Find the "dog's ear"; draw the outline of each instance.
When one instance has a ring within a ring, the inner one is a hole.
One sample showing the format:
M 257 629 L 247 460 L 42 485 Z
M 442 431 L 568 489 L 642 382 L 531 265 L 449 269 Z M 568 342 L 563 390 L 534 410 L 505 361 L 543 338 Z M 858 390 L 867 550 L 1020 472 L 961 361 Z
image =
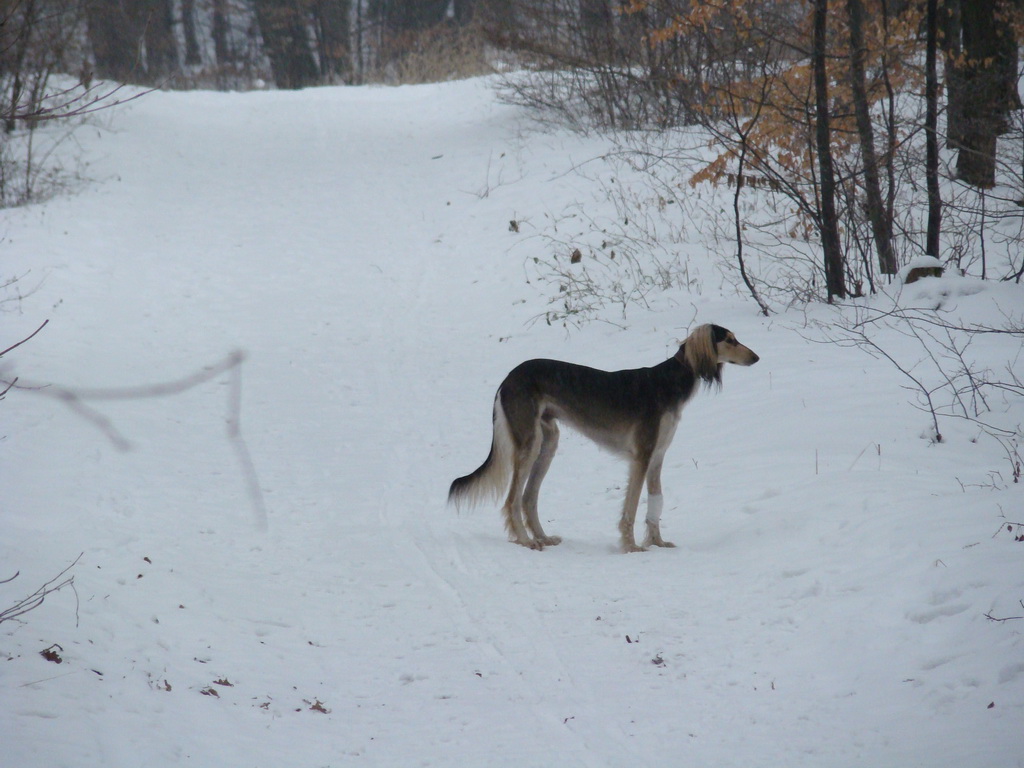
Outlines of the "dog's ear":
M 730 332 L 725 328 L 721 326 L 712 324 L 710 327 L 713 341 L 716 344 L 723 342 L 728 336 Z
M 728 334 L 725 329 L 710 325 L 702 325 L 695 329 L 684 343 L 683 350 L 685 359 L 699 379 L 709 386 L 721 386 L 721 377 L 722 365 L 719 361 L 716 346 L 716 328 Z

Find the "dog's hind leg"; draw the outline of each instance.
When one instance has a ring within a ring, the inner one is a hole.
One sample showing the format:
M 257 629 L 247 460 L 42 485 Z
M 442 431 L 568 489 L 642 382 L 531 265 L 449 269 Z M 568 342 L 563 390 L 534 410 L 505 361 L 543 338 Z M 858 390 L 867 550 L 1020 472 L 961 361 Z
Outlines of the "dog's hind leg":
M 622 550 L 627 553 L 645 551 L 645 547 L 638 546 L 635 541 L 634 524 L 639 501 L 649 464 L 649 456 L 635 457 L 630 463 L 629 478 L 619 527 Z
M 647 471 L 646 482 L 648 495 L 646 521 L 647 534 L 644 542 L 645 546 L 674 547 L 673 543 L 664 540 L 660 533 L 660 520 L 663 502 L 661 479 L 661 472 L 664 454 L 653 457 Z
M 524 486 L 537 459 L 540 448 L 540 434 L 534 434 L 526 439 L 522 445 L 518 445 L 514 452 L 512 478 L 508 496 L 502 510 L 506 528 L 511 539 L 516 543 L 532 549 L 543 549 L 544 542 L 531 538 L 524 524 L 524 512 L 523 505 Z
M 561 537 L 545 535 L 539 519 L 538 508 L 538 498 L 541 485 L 557 449 L 559 438 L 559 430 L 554 418 L 542 418 L 540 423 L 542 439 L 540 449 L 529 475 L 522 501 L 526 524 L 536 541 L 545 546 L 561 544 Z

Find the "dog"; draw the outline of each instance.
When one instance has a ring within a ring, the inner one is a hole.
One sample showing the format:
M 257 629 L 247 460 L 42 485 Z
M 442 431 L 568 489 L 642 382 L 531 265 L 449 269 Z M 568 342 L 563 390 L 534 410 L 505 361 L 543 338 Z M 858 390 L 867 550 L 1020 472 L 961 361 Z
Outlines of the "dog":
M 733 333 L 721 326 L 709 324 L 696 327 L 671 358 L 653 367 L 608 372 L 576 364 L 546 359 L 529 360 L 514 368 L 499 386 L 493 405 L 493 434 L 490 452 L 483 464 L 472 473 L 454 480 L 449 488 L 448 503 L 474 505 L 486 497 L 498 497 L 508 486 L 508 494 L 502 512 L 510 541 L 534 550 L 561 543 L 561 537 L 545 535 L 538 516 L 538 492 L 556 451 L 559 438 L 558 420 L 629 461 L 629 478 L 619 526 L 622 551 L 643 552 L 648 546 L 673 547 L 660 534 L 660 520 L 663 504 L 661 473 L 664 457 L 674 435 L 683 407 L 695 394 L 700 384 L 721 388 L 723 363 L 751 366 L 759 360 L 758 355 L 738 341 Z M 634 523 L 644 481 L 648 492 L 645 546 L 636 545 Z

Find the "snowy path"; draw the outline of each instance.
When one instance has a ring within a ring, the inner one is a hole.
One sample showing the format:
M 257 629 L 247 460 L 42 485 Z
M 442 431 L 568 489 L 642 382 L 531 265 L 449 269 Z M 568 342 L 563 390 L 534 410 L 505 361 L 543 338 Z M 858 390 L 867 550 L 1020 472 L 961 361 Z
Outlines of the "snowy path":
M 543 311 L 544 296 L 524 282 L 522 249 L 512 256 L 511 217 L 534 221 L 577 200 L 583 180 L 564 173 L 576 158 L 597 155 L 601 142 L 553 133 L 526 136 L 515 110 L 496 105 L 481 81 L 430 88 L 317 90 L 294 94 L 153 94 L 112 119 L 111 130 L 83 139 L 97 183 L 45 207 L 9 212 L 4 270 L 46 279 L 4 322 L 12 336 L 52 316 L 50 327 L 16 357 L 18 375 L 79 386 L 110 386 L 172 379 L 243 348 L 243 428 L 269 509 L 269 531 L 258 530 L 225 429 L 227 377 L 166 400 L 103 403 L 101 409 L 135 446 L 119 453 L 91 426 L 46 398 L 12 394 L 4 404 L 2 577 L 20 568 L 19 587 L 35 587 L 84 551 L 75 573 L 77 596 L 56 594 L 23 625 L 0 625 L 0 743 L 11 766 L 159 765 L 288 766 L 341 765 L 635 766 L 694 765 L 1020 765 L 1024 687 L 1020 627 L 988 623 L 985 611 L 1011 611 L 1024 591 L 1018 548 L 990 535 L 1019 492 L 975 488 L 1000 456 L 968 440 L 930 449 L 892 371 L 838 349 L 810 345 L 784 323 L 764 323 L 732 295 L 691 296 L 631 318 L 628 332 L 598 323 L 573 334 L 526 321 Z M 508 545 L 492 507 L 457 514 L 443 506 L 448 483 L 487 455 L 491 398 L 505 371 L 527 356 L 554 356 L 611 368 L 654 364 L 667 355 L 695 311 L 734 329 L 764 360 L 754 369 L 728 372 L 724 392 L 694 402 L 666 462 L 666 534 L 681 547 L 630 558 L 614 552 L 624 467 L 568 434 L 541 497 L 545 524 L 566 543 L 541 554 Z M 65 662 L 58 668 L 37 653 L 59 642 Z

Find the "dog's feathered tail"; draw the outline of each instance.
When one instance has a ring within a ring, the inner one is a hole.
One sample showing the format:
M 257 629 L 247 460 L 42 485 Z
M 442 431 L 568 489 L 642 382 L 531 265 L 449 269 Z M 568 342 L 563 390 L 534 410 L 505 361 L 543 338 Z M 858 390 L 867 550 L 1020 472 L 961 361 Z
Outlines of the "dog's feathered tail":
M 460 508 L 464 505 L 471 507 L 486 499 L 497 498 L 507 489 L 512 467 L 512 442 L 510 429 L 503 409 L 499 390 L 494 400 L 493 413 L 493 433 L 490 451 L 482 465 L 468 475 L 455 479 L 451 484 L 448 496 L 448 503 Z

